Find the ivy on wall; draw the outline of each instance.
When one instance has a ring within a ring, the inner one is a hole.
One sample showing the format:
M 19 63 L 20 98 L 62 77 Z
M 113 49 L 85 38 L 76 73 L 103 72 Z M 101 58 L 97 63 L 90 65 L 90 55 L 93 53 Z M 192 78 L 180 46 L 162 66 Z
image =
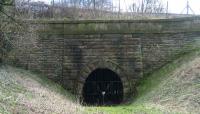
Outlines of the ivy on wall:
M 12 23 L 10 22 L 14 21 L 14 17 L 10 16 L 9 12 L 7 12 L 7 6 L 13 6 L 14 2 L 14 0 L 0 0 L 0 64 L 2 61 L 2 59 L 5 55 L 11 48 L 11 44 L 9 38 L 8 39 L 8 35 L 5 34 L 4 31 L 10 31 L 9 28 L 11 27 L 8 27 L 8 23 Z M 4 22 L 4 20 L 8 20 L 8 22 Z

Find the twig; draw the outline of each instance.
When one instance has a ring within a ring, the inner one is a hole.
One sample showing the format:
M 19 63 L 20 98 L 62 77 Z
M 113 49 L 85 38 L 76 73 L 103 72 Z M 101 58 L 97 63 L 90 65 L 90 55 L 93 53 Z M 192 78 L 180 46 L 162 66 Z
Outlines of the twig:
M 13 6 L 13 4 L 10 4 L 0 3 L 0 5 L 7 6 Z
M 14 18 L 6 13 L 2 10 L 0 10 L 0 12 L 7 16 L 9 18 L 17 24 L 21 26 L 23 26 L 21 24 L 17 22 Z

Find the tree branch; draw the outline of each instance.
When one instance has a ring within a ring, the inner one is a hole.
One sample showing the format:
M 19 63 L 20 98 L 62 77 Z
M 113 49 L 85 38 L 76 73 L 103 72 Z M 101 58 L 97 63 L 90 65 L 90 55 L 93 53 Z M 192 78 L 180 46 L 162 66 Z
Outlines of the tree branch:
M 6 13 L 2 10 L 0 10 L 0 12 L 7 16 L 9 18 L 14 22 L 19 25 L 22 26 L 21 24 L 17 22 L 14 18 Z
M 0 3 L 0 5 L 7 6 L 13 6 L 13 4 L 10 4 Z

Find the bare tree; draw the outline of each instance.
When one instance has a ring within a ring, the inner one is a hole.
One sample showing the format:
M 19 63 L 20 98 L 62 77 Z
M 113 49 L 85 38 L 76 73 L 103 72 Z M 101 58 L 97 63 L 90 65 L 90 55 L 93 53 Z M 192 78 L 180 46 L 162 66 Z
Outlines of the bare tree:
M 14 2 L 15 4 L 14 0 L 0 0 L 0 61 L 1 63 L 1 59 L 5 57 L 8 52 L 13 48 L 12 37 L 10 33 L 12 33 L 12 31 L 16 28 L 16 24 L 18 27 L 20 24 L 15 21 L 14 14 Z
M 161 1 L 162 0 L 142 0 L 139 2 L 135 3 L 130 6 L 131 11 L 138 13 L 163 13 L 164 11 L 164 7 Z

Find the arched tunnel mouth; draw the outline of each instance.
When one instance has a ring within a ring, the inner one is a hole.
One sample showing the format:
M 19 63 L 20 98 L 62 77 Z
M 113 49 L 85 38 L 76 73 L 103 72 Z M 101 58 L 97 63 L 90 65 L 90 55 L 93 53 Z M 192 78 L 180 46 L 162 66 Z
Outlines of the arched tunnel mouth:
M 84 105 L 97 105 L 99 106 L 104 105 L 115 105 L 120 104 L 123 100 L 123 86 L 122 82 L 120 78 L 116 73 L 111 70 L 107 69 L 104 69 L 100 68 L 102 69 L 97 69 L 90 73 L 84 84 L 82 92 L 83 102 Z

